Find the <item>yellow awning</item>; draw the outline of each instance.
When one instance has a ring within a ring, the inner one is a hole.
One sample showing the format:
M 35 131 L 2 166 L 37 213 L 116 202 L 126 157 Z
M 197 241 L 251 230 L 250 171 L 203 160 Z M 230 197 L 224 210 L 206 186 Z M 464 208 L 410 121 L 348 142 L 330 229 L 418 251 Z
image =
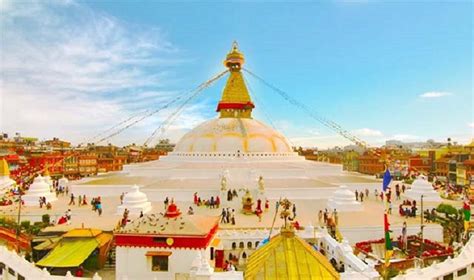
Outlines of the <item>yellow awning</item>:
M 42 259 L 35 264 L 43 267 L 76 267 L 82 264 L 90 255 L 99 244 L 97 240 L 93 238 L 74 238 L 72 239 L 64 239 L 49 253 Z
M 52 237 L 47 239 L 33 248 L 35 250 L 49 250 L 55 247 L 57 243 L 58 242 L 63 238 L 61 237 Z

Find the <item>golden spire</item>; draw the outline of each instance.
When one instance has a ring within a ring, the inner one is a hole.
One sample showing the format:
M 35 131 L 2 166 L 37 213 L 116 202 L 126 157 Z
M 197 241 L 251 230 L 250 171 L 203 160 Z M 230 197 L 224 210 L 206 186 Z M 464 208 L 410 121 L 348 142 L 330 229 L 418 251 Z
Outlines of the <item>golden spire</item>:
M 10 174 L 9 167 L 7 162 L 4 158 L 0 160 L 0 177 L 5 176 L 9 176 Z
M 220 118 L 251 118 L 251 112 L 254 107 L 254 105 L 251 100 L 248 90 L 241 72 L 242 65 L 244 64 L 245 60 L 243 53 L 238 48 L 238 44 L 234 41 L 231 51 L 227 55 L 224 64 L 229 70 L 230 74 L 225 87 L 223 91 L 222 96 L 217 108 L 217 112 L 220 112 Z
M 47 163 L 45 167 L 45 170 L 43 176 L 45 177 L 49 177 L 50 176 L 49 169 L 49 164 Z

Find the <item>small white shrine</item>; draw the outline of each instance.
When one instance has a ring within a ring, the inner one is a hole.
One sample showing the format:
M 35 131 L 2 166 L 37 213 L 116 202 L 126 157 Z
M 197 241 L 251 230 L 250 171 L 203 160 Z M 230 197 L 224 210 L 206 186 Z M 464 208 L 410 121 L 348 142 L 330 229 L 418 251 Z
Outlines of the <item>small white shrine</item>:
M 9 169 L 8 164 L 5 159 L 1 159 L 3 160 L 0 160 L 0 191 L 2 192 L 10 189 L 15 186 L 15 181 L 10 178 L 10 173 Z
M 58 187 L 65 188 L 68 186 L 69 182 L 69 180 L 65 177 L 64 176 L 58 180 Z
M 138 186 L 134 184 L 131 191 L 125 194 L 123 199 L 123 203 L 117 207 L 117 214 L 122 215 L 125 209 L 129 209 L 129 215 L 134 216 L 139 216 L 141 211 L 144 214 L 148 212 L 152 209 L 151 204 L 148 199 L 146 194 L 140 191 Z
M 442 200 L 439 194 L 433 187 L 431 183 L 429 182 L 422 176 L 422 177 L 415 179 L 411 186 L 411 189 L 407 190 L 404 195 L 406 198 L 419 201 L 421 200 L 421 196 L 423 195 L 423 201 L 426 202 L 441 202 Z
M 361 211 L 363 210 L 363 206 L 360 202 L 356 201 L 355 193 L 349 190 L 347 186 L 342 185 L 334 192 L 333 196 L 329 199 L 327 204 L 329 209 L 337 209 L 338 212 Z
M 45 178 L 40 175 L 35 178 L 33 182 L 30 186 L 26 194 L 22 196 L 22 200 L 26 206 L 35 206 L 39 205 L 39 197 L 46 197 L 46 202 L 52 202 L 57 200 L 55 193 L 51 192 L 50 185 L 46 182 Z

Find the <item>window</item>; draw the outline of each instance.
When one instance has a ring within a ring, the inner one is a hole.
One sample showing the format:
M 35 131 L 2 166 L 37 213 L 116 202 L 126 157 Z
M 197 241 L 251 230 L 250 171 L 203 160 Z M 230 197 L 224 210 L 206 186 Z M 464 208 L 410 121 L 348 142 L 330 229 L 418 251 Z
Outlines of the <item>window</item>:
M 239 244 L 239 248 L 243 249 L 244 247 L 244 242 L 240 242 Z
M 257 248 L 259 244 L 259 241 L 256 241 L 255 244 L 255 248 Z
M 250 249 L 252 248 L 252 242 L 249 241 L 247 244 L 247 248 Z
M 25 280 L 25 277 L 21 276 L 23 275 L 18 274 L 17 276 L 17 280 Z
M 452 272 L 451 274 L 450 274 L 443 276 L 443 280 L 453 280 L 454 279 L 453 274 Z
M 16 274 L 16 273 L 12 268 L 8 268 L 8 271 L 11 275 L 15 276 Z
M 467 268 L 463 268 L 465 269 L 461 269 L 457 271 L 457 276 L 459 277 L 467 274 Z
M 233 242 L 232 245 L 232 249 L 236 249 L 237 245 L 236 247 L 236 242 Z
M 168 271 L 168 256 L 152 256 L 152 271 Z
M 159 243 L 166 243 L 167 238 L 165 237 L 154 237 L 153 240 L 154 242 Z

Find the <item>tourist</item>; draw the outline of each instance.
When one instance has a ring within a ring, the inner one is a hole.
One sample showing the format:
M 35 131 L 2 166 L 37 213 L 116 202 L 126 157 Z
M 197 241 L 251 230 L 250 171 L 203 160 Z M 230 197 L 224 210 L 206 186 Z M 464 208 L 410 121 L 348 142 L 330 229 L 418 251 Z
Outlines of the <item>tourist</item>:
M 375 199 L 377 202 L 378 198 L 378 191 L 376 188 L 374 192 Z
M 69 191 L 69 189 L 67 185 L 65 188 L 66 197 L 68 195 Z
M 406 221 L 403 222 L 402 233 L 402 249 L 404 250 L 406 249 L 407 241 L 407 226 Z
M 229 189 L 227 193 L 227 201 L 232 201 L 232 191 Z
M 361 190 L 360 195 L 360 201 L 363 202 L 364 196 L 364 194 Z
M 369 196 L 369 190 L 367 187 L 365 190 L 365 196 L 368 200 Z
M 328 219 L 329 218 L 328 215 L 328 211 L 326 207 L 323 217 L 324 219 L 324 225 L 327 225 Z
M 75 277 L 83 277 L 84 275 L 84 270 L 82 266 L 78 266 L 80 267 L 76 270 L 75 275 Z
M 230 208 L 227 208 L 226 215 L 225 220 L 226 218 L 226 223 L 230 223 L 230 217 L 231 219 L 230 215 L 231 217 L 231 212 Z
M 124 192 L 122 192 L 122 194 L 120 196 L 120 203 L 122 206 L 124 197 Z
M 98 212 L 98 215 L 101 216 L 102 212 L 102 204 L 99 202 L 96 207 Z
M 85 205 L 87 205 L 87 202 L 86 195 L 83 195 L 83 200 L 82 204 Z
M 265 211 L 266 213 L 269 209 L 269 201 L 270 200 L 266 199 L 265 204 Z
M 400 190 L 396 190 L 396 199 L 399 200 L 400 200 L 400 196 L 401 198 L 400 194 L 401 196 Z
M 139 219 L 140 218 L 142 218 L 144 216 L 143 211 L 140 211 Z M 190 208 L 191 208 L 191 207 L 190 206 Z
M 234 210 L 231 215 L 231 224 L 234 225 L 236 224 L 235 217 L 235 215 Z
M 338 213 L 336 209 L 334 209 L 333 214 L 334 221 L 336 226 L 338 225 Z
M 359 194 L 357 190 L 355 192 L 356 201 L 360 200 L 359 199 Z
M 216 208 L 219 208 L 220 206 L 220 197 L 218 196 L 216 196 L 215 203 Z
M 81 206 L 82 201 L 82 197 L 80 194 L 78 197 L 78 206 Z
M 43 201 L 42 197 L 39 197 L 39 205 L 41 209 L 43 206 Z
M 320 226 L 322 224 L 323 214 L 322 210 L 320 210 L 318 214 L 318 218 L 319 224 Z
M 202 202 L 200 197 L 198 197 L 198 204 L 196 205 L 201 206 L 202 204 Z
M 190 206 L 189 205 L 188 211 L 188 215 L 193 215 L 194 213 L 194 211 L 192 207 Z
M 65 214 L 66 217 L 68 221 L 71 220 L 72 216 L 72 212 L 71 209 L 68 209 Z
M 52 208 L 52 204 L 49 202 L 47 202 L 46 207 L 47 210 L 51 210 Z
M 392 212 L 392 204 L 390 201 L 388 204 L 388 214 L 390 214 L 391 216 Z
M 233 198 L 234 197 L 238 197 L 238 194 L 236 190 L 234 189 L 232 192 L 232 200 Z
M 169 201 L 169 199 L 167 196 L 164 201 L 164 205 L 165 211 L 168 207 Z
M 296 206 L 293 202 L 292 213 L 293 211 L 293 220 L 296 216 Z
M 212 195 L 209 202 L 209 207 L 212 208 L 214 208 L 214 202 L 215 204 L 214 198 Z
M 221 221 L 219 222 L 224 223 L 226 222 L 227 212 L 226 208 L 223 208 L 221 214 Z
M 402 193 L 406 193 L 405 192 L 406 187 L 403 183 L 402 188 Z
M 198 196 L 196 191 L 193 196 L 193 201 L 196 206 L 198 203 Z
M 70 200 L 69 204 L 67 205 L 75 205 L 75 199 L 74 201 L 75 198 L 73 193 L 71 193 Z

